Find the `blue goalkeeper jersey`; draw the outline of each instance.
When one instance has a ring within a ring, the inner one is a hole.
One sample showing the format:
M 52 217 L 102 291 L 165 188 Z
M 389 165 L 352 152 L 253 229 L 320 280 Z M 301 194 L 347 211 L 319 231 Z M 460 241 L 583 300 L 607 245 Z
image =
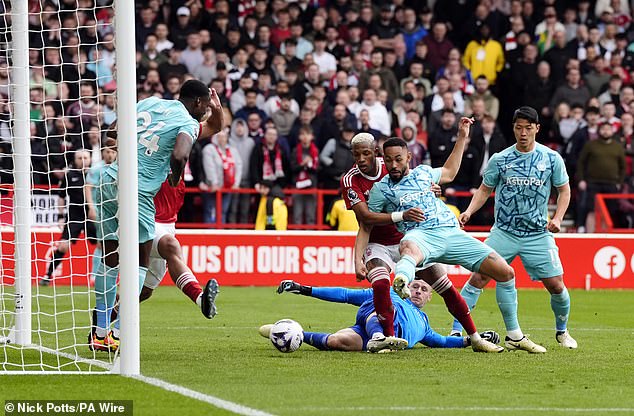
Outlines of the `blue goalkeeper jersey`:
M 417 342 L 433 348 L 460 348 L 464 346 L 462 337 L 448 337 L 438 334 L 431 328 L 427 315 L 410 301 L 402 299 L 391 289 L 391 297 L 395 310 L 394 328 L 396 335 L 408 341 L 408 348 L 412 348 Z M 361 307 L 373 305 L 373 289 L 350 289 L 335 287 L 312 287 L 312 296 L 324 300 L 341 303 L 347 303 Z M 366 308 L 370 311 L 374 308 Z
M 170 158 L 176 142 L 176 138 L 181 132 L 191 138 L 192 143 L 197 139 L 200 129 L 200 123 L 191 116 L 183 104 L 177 100 L 168 100 L 151 97 L 137 102 L 137 141 L 138 163 L 138 185 L 139 193 L 153 197 L 158 191 L 168 175 L 170 168 Z M 118 171 L 118 165 L 115 161 L 107 170 L 109 175 L 116 179 Z
M 413 229 L 431 230 L 440 227 L 458 227 L 458 220 L 445 203 L 435 196 L 431 189 L 432 184 L 440 181 L 442 168 L 434 168 L 424 165 L 420 165 L 412 170 L 398 182 L 393 182 L 388 175 L 384 177 L 372 187 L 369 198 L 368 208 L 373 212 L 392 212 L 403 211 L 416 207 L 423 209 L 426 220 L 421 222 L 403 221 L 396 223 L 397 229 L 403 233 Z
M 495 190 L 495 220 L 494 227 L 520 237 L 540 234 L 547 232 L 548 202 L 552 187 L 561 187 L 570 181 L 562 157 L 556 152 L 541 144 L 537 143 L 533 151 L 526 153 L 519 152 L 514 145 L 492 156 L 488 163 L 483 176 L 483 184 Z

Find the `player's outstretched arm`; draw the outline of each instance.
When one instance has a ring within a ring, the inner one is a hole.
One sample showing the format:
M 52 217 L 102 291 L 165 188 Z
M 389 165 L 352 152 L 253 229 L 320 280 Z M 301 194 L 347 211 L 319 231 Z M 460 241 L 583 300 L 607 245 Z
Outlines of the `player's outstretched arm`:
M 453 149 L 447 160 L 443 166 L 439 184 L 444 184 L 452 182 L 459 171 L 464 150 L 467 138 L 470 132 L 470 127 L 474 121 L 472 118 L 462 117 L 459 123 L 458 137 Z
M 169 184 L 174 187 L 178 185 L 182 176 L 183 171 L 187 162 L 193 144 L 190 136 L 184 133 L 179 133 L 176 138 L 176 142 L 171 156 L 170 163 L 171 172 L 168 178 Z
M 201 124 L 201 129 L 199 137 L 205 139 L 210 138 L 221 130 L 224 126 L 224 114 L 219 97 L 215 89 L 211 89 L 210 92 L 211 96 L 210 105 L 210 113 L 206 119 Z
M 469 221 L 471 216 L 476 212 L 485 204 L 493 190 L 493 188 L 486 186 L 483 182 L 473 196 L 468 207 L 464 212 L 460 214 L 459 219 L 460 225 L 463 226 Z
M 405 211 L 389 213 L 379 212 L 372 212 L 366 203 L 361 202 L 356 204 L 352 208 L 353 212 L 354 212 L 358 222 L 371 226 L 378 225 L 387 225 L 405 220 L 420 222 L 426 220 L 423 211 L 419 208 L 412 208 Z
M 558 187 L 557 186 L 558 194 L 556 209 L 555 213 L 552 219 L 548 222 L 547 227 L 548 231 L 555 233 L 559 232 L 561 229 L 561 223 L 568 207 L 571 197 L 571 191 L 569 183 L 567 183 L 562 186 Z

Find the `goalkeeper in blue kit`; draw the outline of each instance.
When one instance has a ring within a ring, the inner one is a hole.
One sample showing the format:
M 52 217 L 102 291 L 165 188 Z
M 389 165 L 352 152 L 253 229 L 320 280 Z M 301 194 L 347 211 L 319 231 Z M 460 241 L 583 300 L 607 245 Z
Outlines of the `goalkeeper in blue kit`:
M 368 342 L 374 334 L 383 332 L 374 310 L 372 289 L 348 289 L 340 287 L 316 287 L 306 286 L 290 280 L 283 280 L 277 289 L 278 293 L 288 292 L 296 294 L 300 294 L 331 302 L 352 304 L 359 307 L 354 325 L 340 330 L 334 333 L 321 333 L 304 331 L 304 342 L 321 350 L 358 351 L 368 351 Z M 469 337 L 442 336 L 431 328 L 428 317 L 421 309 L 432 297 L 432 288 L 422 280 L 416 279 L 410 283 L 411 298 L 405 300 L 401 299 L 395 292 L 391 290 L 391 296 L 395 311 L 394 320 L 394 327 L 396 336 L 406 341 L 391 345 L 377 345 L 371 352 L 389 352 L 399 349 L 412 348 L 418 343 L 434 348 L 462 348 L 470 345 Z M 480 334 L 482 338 L 494 343 L 499 342 L 499 335 L 492 331 L 487 331 Z M 271 324 L 260 327 L 260 334 L 265 337 L 269 337 Z
M 561 222 L 569 204 L 571 192 L 568 177 L 562 157 L 555 151 L 535 141 L 540 127 L 537 111 L 525 105 L 514 112 L 513 129 L 517 143 L 492 156 L 483 174 L 483 182 L 459 220 L 462 225 L 468 222 L 471 216 L 484 205 L 491 192 L 495 189 L 495 222 L 485 244 L 492 248 L 510 264 L 518 255 L 531 279 L 542 283 L 550 294 L 550 303 L 555 319 L 556 332 L 555 337 L 560 346 L 572 349 L 577 348 L 577 342 L 569 334 L 567 324 L 570 311 L 570 298 L 563 280 L 563 269 L 553 234 L 560 231 Z M 479 273 L 474 273 L 461 292 L 470 308 L 474 308 L 479 297 L 490 278 Z M 552 218 L 548 219 L 548 203 L 553 186 L 558 192 L 556 210 Z M 463 328 L 455 321 L 452 333 L 460 334 Z

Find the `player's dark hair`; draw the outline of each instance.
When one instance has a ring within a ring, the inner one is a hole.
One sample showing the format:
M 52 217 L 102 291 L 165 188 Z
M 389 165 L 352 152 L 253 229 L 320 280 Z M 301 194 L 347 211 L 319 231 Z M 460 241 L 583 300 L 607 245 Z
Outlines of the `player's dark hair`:
M 539 124 L 539 119 L 537 111 L 533 108 L 529 106 L 522 106 L 515 111 L 513 117 L 512 122 L 515 123 L 519 119 L 523 119 L 528 121 L 531 123 Z
M 392 137 L 385 141 L 383 145 L 383 151 L 385 152 L 386 149 L 390 147 L 400 147 L 406 149 L 408 148 L 407 143 L 406 141 L 401 138 L 397 137 Z
M 187 100 L 192 101 L 198 98 L 209 97 L 210 92 L 206 84 L 198 80 L 191 79 L 187 81 L 182 85 L 180 90 L 179 97 L 182 100 Z

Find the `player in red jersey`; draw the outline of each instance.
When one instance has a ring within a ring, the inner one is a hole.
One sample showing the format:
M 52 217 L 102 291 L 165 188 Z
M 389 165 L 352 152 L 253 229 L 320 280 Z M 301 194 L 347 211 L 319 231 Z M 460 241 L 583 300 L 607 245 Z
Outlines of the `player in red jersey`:
M 154 200 L 156 210 L 155 217 L 155 236 L 152 245 L 148 270 L 140 296 L 140 301 L 148 299 L 152 294 L 154 289 L 159 286 L 167 270 L 169 270 L 171 278 L 180 290 L 201 308 L 203 315 L 209 319 L 213 318 L 217 312 L 215 304 L 215 299 L 218 292 L 218 282 L 214 279 L 210 279 L 203 290 L 191 270 L 184 261 L 180 244 L 175 235 L 175 225 L 178 213 L 184 202 L 185 190 L 185 184 L 182 178 L 177 187 L 172 187 L 166 180 L 162 185 Z
M 371 284 L 373 289 L 373 299 L 377 317 L 383 328 L 383 337 L 388 338 L 394 336 L 393 314 L 394 309 L 390 297 L 390 272 L 400 257 L 399 246 L 402 235 L 393 224 L 402 220 L 417 221 L 425 220 L 421 210 L 415 209 L 390 214 L 386 213 L 372 213 L 368 208 L 367 200 L 373 184 L 379 181 L 388 173 L 382 158 L 377 156 L 377 150 L 373 136 L 366 133 L 359 133 L 351 140 L 351 149 L 356 163 L 341 179 L 342 196 L 348 208 L 354 211 L 360 226 L 355 245 L 355 268 L 358 282 L 366 278 Z M 478 338 L 476 327 L 470 315 L 468 306 L 448 277 L 444 265 L 432 264 L 417 273 L 442 297 L 450 313 L 460 322 L 465 322 L 469 327 L 468 332 Z M 476 341 L 473 345 L 474 350 L 479 351 L 482 343 Z M 374 225 L 370 233 L 365 230 L 367 225 Z M 376 343 L 382 343 L 381 335 L 377 334 Z

